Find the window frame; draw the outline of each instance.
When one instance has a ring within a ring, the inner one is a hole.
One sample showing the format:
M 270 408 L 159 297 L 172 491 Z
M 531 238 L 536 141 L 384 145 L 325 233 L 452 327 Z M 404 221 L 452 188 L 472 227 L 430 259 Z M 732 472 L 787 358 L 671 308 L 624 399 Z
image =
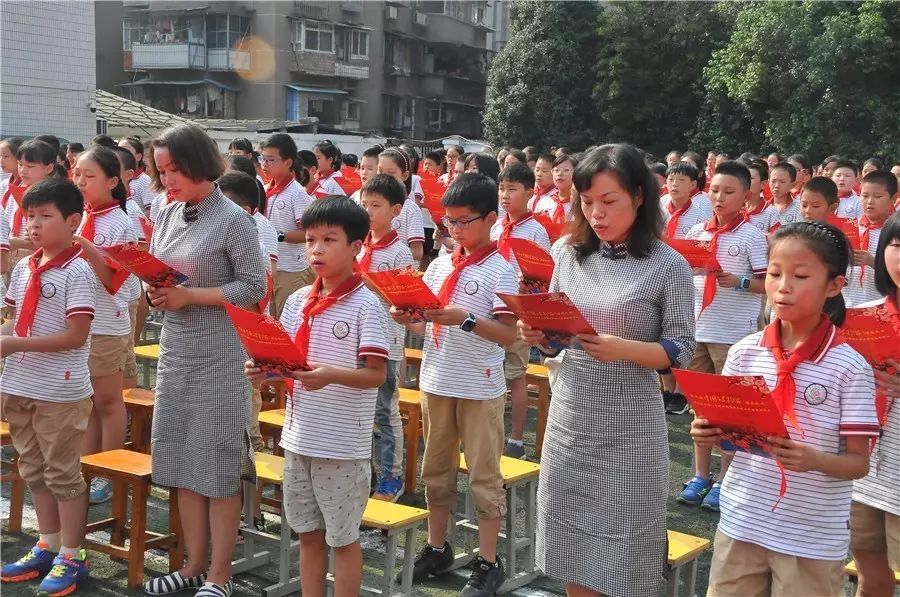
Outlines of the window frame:
M 325 54 L 335 54 L 335 29 L 333 24 L 315 21 L 305 20 L 301 24 L 301 34 L 300 47 L 302 51 Z M 321 37 L 323 33 L 329 35 L 330 39 L 330 49 L 326 50 L 321 50 Z M 317 47 L 314 49 L 307 47 L 307 42 L 311 39 L 309 33 L 316 33 Z
M 357 29 L 351 29 L 349 37 L 349 58 L 352 60 L 369 60 L 369 46 L 370 36 L 368 31 Z M 354 45 L 358 45 L 358 49 L 363 49 L 365 53 L 360 53 L 354 52 Z M 360 42 L 357 44 L 354 42 Z

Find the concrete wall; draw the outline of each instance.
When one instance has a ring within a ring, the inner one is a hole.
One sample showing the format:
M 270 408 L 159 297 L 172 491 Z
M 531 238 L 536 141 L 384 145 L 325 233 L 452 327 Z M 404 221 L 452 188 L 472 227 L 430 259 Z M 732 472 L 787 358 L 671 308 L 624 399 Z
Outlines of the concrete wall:
M 90 108 L 95 88 L 95 14 L 93 2 L 58 2 L 27 0 L 3 0 L 0 4 L 0 129 L 0 135 L 32 136 L 43 133 L 52 133 L 71 141 L 88 142 L 96 133 L 96 120 Z

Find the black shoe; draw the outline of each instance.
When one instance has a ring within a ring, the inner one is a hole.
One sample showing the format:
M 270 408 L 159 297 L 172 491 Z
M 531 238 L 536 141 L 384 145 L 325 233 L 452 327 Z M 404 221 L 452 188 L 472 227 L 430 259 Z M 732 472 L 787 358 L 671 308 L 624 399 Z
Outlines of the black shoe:
M 680 415 L 685 414 L 690 410 L 690 406 L 684 395 L 676 392 L 671 394 L 671 397 L 666 408 L 666 414 Z
M 431 545 L 426 544 L 417 557 L 414 563 L 412 582 L 417 583 L 427 581 L 430 577 L 439 575 L 450 569 L 454 562 L 455 558 L 454 551 L 448 542 L 445 543 L 441 552 L 436 551 Z M 401 575 L 398 575 L 396 583 L 402 582 Z
M 473 564 L 473 571 L 466 585 L 460 594 L 460 597 L 485 597 L 495 595 L 502 585 L 505 580 L 505 575 L 500 558 L 498 556 L 495 564 L 490 564 L 481 557 L 477 556 Z
M 673 392 L 666 391 L 662 391 L 662 396 L 664 408 L 665 412 L 668 413 L 673 397 Z

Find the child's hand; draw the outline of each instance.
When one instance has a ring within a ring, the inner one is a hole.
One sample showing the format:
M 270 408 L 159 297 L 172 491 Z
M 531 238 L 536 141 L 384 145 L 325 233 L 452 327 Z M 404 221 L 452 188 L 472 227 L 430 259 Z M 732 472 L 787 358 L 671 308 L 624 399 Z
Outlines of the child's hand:
M 4 358 L 11 355 L 22 351 L 22 338 L 10 335 L 0 336 L 0 358 Z
M 292 376 L 303 384 L 304 388 L 311 391 L 315 391 L 323 388 L 327 386 L 333 381 L 336 372 L 334 367 L 327 365 L 323 365 L 311 362 L 307 363 L 311 367 L 311 371 L 305 371 L 297 370 L 292 372 Z
M 547 345 L 547 339 L 543 331 L 535 329 L 520 320 L 517 323 L 522 338 L 527 344 L 536 346 Z
M 426 310 L 424 312 L 424 316 L 436 324 L 450 326 L 457 326 L 461 325 L 468 315 L 468 311 L 453 305 L 449 305 L 443 308 Z
M 772 447 L 771 453 L 776 460 L 783 465 L 785 469 L 795 472 L 805 472 L 817 470 L 819 465 L 819 452 L 810 446 L 793 440 L 779 437 L 770 437 L 766 439 Z
M 607 362 L 617 360 L 621 358 L 621 351 L 620 346 L 621 338 L 611 335 L 601 335 L 579 334 L 575 336 L 581 342 L 581 348 L 596 359 L 602 362 Z
M 854 266 L 865 266 L 874 267 L 874 256 L 867 251 L 859 250 L 854 250 L 853 261 Z
M 718 286 L 725 288 L 735 288 L 740 284 L 740 279 L 736 275 L 726 272 L 722 271 L 714 272 L 717 282 Z
M 887 370 L 873 369 L 875 377 L 876 388 L 879 393 L 891 398 L 900 398 L 900 363 L 888 358 L 886 365 L 890 368 Z
M 261 382 L 267 378 L 267 374 L 262 369 L 258 367 L 252 359 L 245 361 L 244 370 L 244 375 L 248 378 L 252 385 L 256 386 Z
M 165 310 L 179 310 L 191 304 L 190 299 L 190 289 L 181 287 L 148 287 L 148 294 L 151 305 L 155 308 Z
M 73 235 L 73 240 L 79 244 L 83 248 L 92 247 L 96 246 L 91 241 L 81 236 L 76 234 L 77 235 Z
M 718 446 L 722 438 L 722 430 L 718 428 L 710 426 L 708 420 L 695 417 L 691 424 L 690 434 L 695 444 L 699 446 L 708 447 Z
M 389 313 L 392 319 L 397 323 L 405 326 L 409 325 L 412 321 L 412 314 L 410 311 L 403 309 L 399 309 L 393 306 L 390 306 Z

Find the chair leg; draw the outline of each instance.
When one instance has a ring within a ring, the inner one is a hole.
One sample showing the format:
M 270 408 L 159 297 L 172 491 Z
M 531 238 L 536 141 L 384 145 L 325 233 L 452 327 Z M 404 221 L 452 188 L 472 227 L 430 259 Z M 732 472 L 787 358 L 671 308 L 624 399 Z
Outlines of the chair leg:
M 8 531 L 11 533 L 20 533 L 22 526 L 22 519 L 24 503 L 25 485 L 24 480 L 19 477 L 17 467 L 13 464 L 13 473 L 16 477 L 11 481 L 10 508 L 8 523 Z
M 112 545 L 120 546 L 124 545 L 125 531 L 127 520 L 127 512 L 128 486 L 124 481 L 117 479 L 112 479 L 113 485 L 112 508 L 111 516 L 114 520 L 113 525 L 110 531 L 110 541 Z
M 147 503 L 149 495 L 149 481 L 134 483 L 133 490 L 132 507 L 128 564 L 128 588 L 134 588 L 140 585 L 143 579 L 143 569 L 146 544 Z
M 406 450 L 405 491 L 409 493 L 414 493 L 417 483 L 418 438 L 421 421 L 421 411 L 418 409 L 411 409 L 408 416 L 406 434 L 405 432 Z
M 169 549 L 169 571 L 173 572 L 180 569 L 184 563 L 184 543 L 183 532 L 180 520 L 180 514 L 177 489 L 171 488 L 169 491 L 169 533 L 174 535 L 173 543 Z

